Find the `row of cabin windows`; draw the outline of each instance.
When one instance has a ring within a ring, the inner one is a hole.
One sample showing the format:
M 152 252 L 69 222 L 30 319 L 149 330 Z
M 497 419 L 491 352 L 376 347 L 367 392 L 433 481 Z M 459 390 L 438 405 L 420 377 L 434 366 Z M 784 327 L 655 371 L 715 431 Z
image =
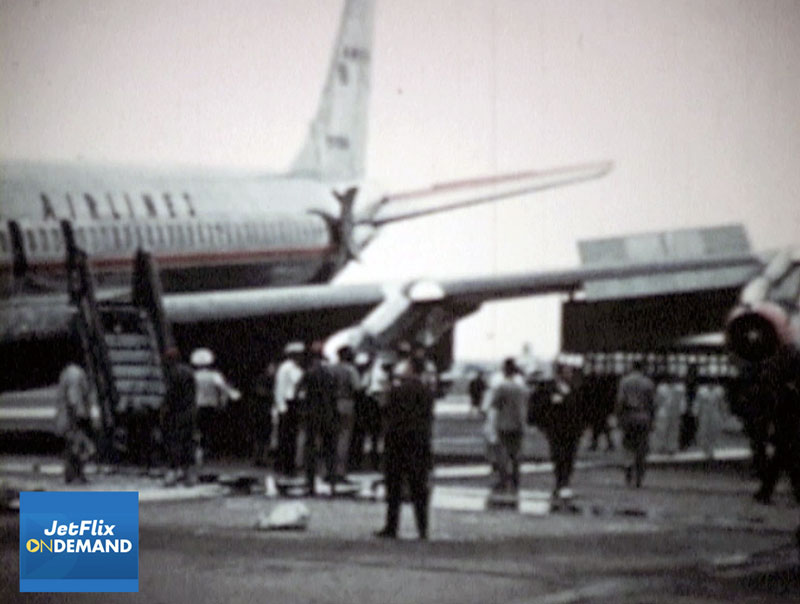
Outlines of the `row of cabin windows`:
M 305 241 L 317 241 L 324 235 L 324 229 L 319 225 L 284 222 L 272 224 L 254 222 L 242 224 L 193 222 L 170 224 L 134 224 L 84 227 L 79 225 L 74 231 L 77 246 L 93 251 L 108 251 L 146 246 L 152 249 L 244 245 L 252 246 L 300 240 Z M 59 227 L 28 227 L 23 230 L 26 253 L 59 253 L 64 250 L 63 235 Z M 0 251 L 7 253 L 8 244 L 5 232 L 0 232 Z

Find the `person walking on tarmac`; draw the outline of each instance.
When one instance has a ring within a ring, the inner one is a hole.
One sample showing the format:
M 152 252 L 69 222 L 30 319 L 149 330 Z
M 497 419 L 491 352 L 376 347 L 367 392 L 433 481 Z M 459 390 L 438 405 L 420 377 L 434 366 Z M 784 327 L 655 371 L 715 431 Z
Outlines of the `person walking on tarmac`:
M 499 474 L 498 490 L 518 492 L 519 486 L 519 472 L 521 444 L 527 417 L 527 406 L 529 391 L 516 381 L 518 370 L 513 359 L 509 358 L 504 361 L 502 370 L 503 380 L 491 390 L 488 406 L 495 411 L 495 425 L 498 448 L 497 467 Z
M 336 404 L 338 416 L 338 428 L 336 452 L 337 473 L 339 478 L 346 482 L 346 476 L 348 468 L 348 453 L 354 430 L 356 401 L 361 387 L 361 378 L 354 364 L 354 353 L 350 346 L 344 345 L 337 350 L 338 362 L 329 367 L 336 379 Z
M 63 432 L 65 442 L 64 457 L 65 469 L 64 474 L 66 483 L 77 481 L 84 484 L 88 482 L 84 472 L 84 464 L 97 452 L 92 438 L 91 411 L 94 395 L 86 374 L 82 367 L 70 362 L 59 375 L 58 400 L 59 405 L 56 423 L 59 432 Z
M 304 375 L 300 386 L 305 392 L 303 415 L 305 423 L 304 461 L 308 493 L 311 497 L 316 494 L 315 489 L 317 465 L 320 449 L 325 463 L 326 477 L 331 489 L 331 497 L 335 494 L 337 458 L 337 438 L 339 434 L 339 412 L 337 407 L 338 379 L 331 366 L 326 362 L 322 352 L 322 342 L 316 342 L 312 345 L 310 364 Z
M 592 385 L 587 386 L 575 368 L 564 364 L 557 364 L 552 379 L 542 379 L 541 375 L 533 381 L 533 390 L 529 400 L 528 423 L 534 425 L 543 432 L 547 440 L 554 473 L 555 482 L 552 497 L 553 503 L 557 505 L 570 499 L 572 495 L 569 487 L 574 467 L 575 459 L 581 435 L 590 422 L 595 399 L 587 396 Z
M 475 372 L 472 378 L 470 379 L 468 387 L 470 399 L 470 408 L 471 414 L 479 415 L 482 401 L 485 393 L 488 387 L 484 375 L 483 370 L 479 368 Z
M 287 476 L 294 476 L 296 469 L 296 463 L 299 413 L 298 386 L 303 376 L 301 361 L 306 349 L 302 342 L 296 341 L 287 344 L 284 350 L 285 358 L 279 366 L 275 378 L 274 395 L 278 429 L 278 448 L 276 464 L 277 471 Z
M 424 360 L 413 356 L 408 362 L 404 372 L 396 376 L 386 408 L 385 461 L 385 477 L 387 493 L 387 512 L 385 526 L 374 535 L 381 538 L 396 538 L 399 526 L 401 500 L 404 482 L 408 485 L 414 509 L 419 538 L 427 540 L 428 528 L 428 477 L 431 465 L 431 438 L 433 415 L 433 394 L 420 377 L 425 369 Z
M 169 467 L 169 471 L 164 483 L 170 486 L 179 480 L 192 485 L 195 479 L 191 469 L 195 460 L 194 451 L 197 408 L 197 388 L 194 374 L 191 368 L 181 360 L 178 348 L 168 348 L 164 355 L 166 386 L 166 392 L 161 410 Z
M 634 483 L 637 488 L 641 487 L 644 476 L 649 442 L 649 436 L 653 423 L 655 408 L 654 402 L 655 388 L 653 381 L 643 373 L 643 363 L 639 359 L 633 363 L 632 371 L 623 377 L 619 382 L 615 412 L 616 420 L 623 434 L 623 448 L 628 454 L 625 464 L 626 485 Z

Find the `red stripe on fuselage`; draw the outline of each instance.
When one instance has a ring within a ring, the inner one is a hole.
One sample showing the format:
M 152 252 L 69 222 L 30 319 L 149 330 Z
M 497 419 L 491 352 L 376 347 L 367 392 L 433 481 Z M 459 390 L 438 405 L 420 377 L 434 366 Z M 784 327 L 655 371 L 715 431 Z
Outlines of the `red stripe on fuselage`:
M 276 258 L 290 260 L 298 258 L 305 258 L 324 257 L 334 250 L 330 245 L 312 248 L 289 248 L 265 250 L 238 250 L 194 253 L 172 254 L 153 254 L 159 264 L 160 268 L 191 267 L 199 267 L 233 263 L 250 264 L 256 264 L 260 261 L 274 262 Z M 133 262 L 131 257 L 114 257 L 90 256 L 89 261 L 90 265 L 109 269 L 129 267 Z M 29 259 L 29 270 L 54 271 L 60 271 L 65 269 L 64 261 Z M 11 270 L 11 263 L 0 266 L 0 270 Z

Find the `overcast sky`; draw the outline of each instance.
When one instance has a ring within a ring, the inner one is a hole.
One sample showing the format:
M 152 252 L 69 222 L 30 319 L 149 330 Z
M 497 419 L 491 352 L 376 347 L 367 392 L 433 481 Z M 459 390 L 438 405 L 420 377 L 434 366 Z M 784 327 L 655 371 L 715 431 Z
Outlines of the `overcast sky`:
M 394 191 L 451 179 L 601 159 L 613 159 L 616 169 L 605 179 L 494 205 L 390 227 L 339 280 L 345 282 L 527 271 L 576 265 L 578 239 L 671 228 L 743 222 L 756 249 L 800 242 L 800 8 L 797 1 L 489 0 L 379 0 L 376 12 L 368 166 L 369 176 Z M 341 8 L 333 0 L 190 0 L 0 0 L 0 153 L 2 157 L 227 166 L 280 171 L 288 165 L 303 138 L 321 88 Z M 488 305 L 457 330 L 457 357 L 495 357 L 515 352 L 528 340 L 539 355 L 553 355 L 558 347 L 558 302 L 552 299 Z

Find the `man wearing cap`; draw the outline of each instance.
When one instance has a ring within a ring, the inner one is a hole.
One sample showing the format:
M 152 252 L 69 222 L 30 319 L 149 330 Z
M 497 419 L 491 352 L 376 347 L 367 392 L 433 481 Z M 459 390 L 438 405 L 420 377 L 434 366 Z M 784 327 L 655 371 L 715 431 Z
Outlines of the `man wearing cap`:
M 217 449 L 219 442 L 219 421 L 221 412 L 230 400 L 237 401 L 241 395 L 239 391 L 228 384 L 221 372 L 212 366 L 215 359 L 213 352 L 205 347 L 193 351 L 190 359 L 195 371 L 196 391 L 198 414 L 198 425 L 204 440 L 207 440 L 206 446 L 211 449 Z
M 298 420 L 297 397 L 297 388 L 303 376 L 303 371 L 299 363 L 305 351 L 304 343 L 295 341 L 287 344 L 284 350 L 285 358 L 278 368 L 275 378 L 275 388 L 274 392 L 275 408 L 278 415 L 278 451 L 276 469 L 283 474 L 290 476 L 295 474 L 295 460 L 297 452 Z

